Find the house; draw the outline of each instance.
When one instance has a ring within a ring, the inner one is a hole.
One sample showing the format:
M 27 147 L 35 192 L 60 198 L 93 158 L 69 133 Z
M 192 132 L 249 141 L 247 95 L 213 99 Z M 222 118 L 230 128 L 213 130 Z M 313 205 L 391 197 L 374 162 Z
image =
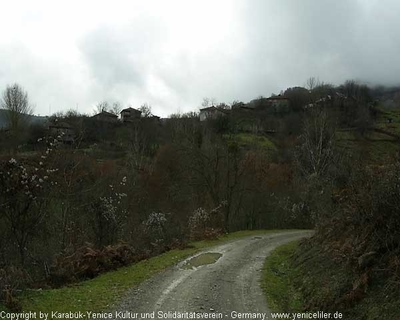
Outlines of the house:
M 105 111 L 103 111 L 99 113 L 91 117 L 91 118 L 99 121 L 108 122 L 114 123 L 118 121 L 118 116 L 112 113 Z
M 208 119 L 215 119 L 221 116 L 226 116 L 229 112 L 230 111 L 213 106 L 201 109 L 200 110 L 200 115 L 199 113 L 200 121 L 204 121 Z
M 281 95 L 277 95 L 279 96 L 273 96 L 269 98 L 266 99 L 268 105 L 274 108 L 276 112 L 288 112 L 290 109 L 290 100 L 287 98 Z
M 143 113 L 139 110 L 129 107 L 130 108 L 123 109 L 120 114 L 121 114 L 121 120 L 124 122 L 132 121 L 132 120 L 141 118 L 141 113 Z
M 49 131 L 50 135 L 59 137 L 58 138 L 58 140 L 62 141 L 63 143 L 72 144 L 74 141 L 75 137 L 75 133 L 71 125 L 65 122 L 57 122 L 57 121 L 49 125 Z

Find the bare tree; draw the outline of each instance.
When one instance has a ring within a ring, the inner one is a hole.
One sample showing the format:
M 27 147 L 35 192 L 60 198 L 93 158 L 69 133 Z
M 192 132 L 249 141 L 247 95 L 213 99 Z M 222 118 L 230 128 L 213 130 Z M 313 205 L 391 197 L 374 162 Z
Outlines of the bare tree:
M 117 101 L 113 103 L 111 109 L 108 111 L 110 112 L 118 116 L 119 116 L 120 113 L 122 109 L 122 104 L 119 102 Z
M 309 91 L 313 91 L 316 87 L 320 85 L 320 83 L 319 79 L 318 79 L 314 77 L 311 77 L 307 79 L 306 83 L 306 87 L 307 87 Z
M 147 104 L 149 103 L 145 103 L 138 109 L 142 112 L 141 116 L 145 118 L 148 118 L 153 116 L 151 109 L 151 105 Z
M 15 83 L 16 84 L 8 85 L 7 87 L 3 92 L 1 103 L 1 107 L 7 111 L 7 120 L 10 130 L 14 132 L 18 132 L 25 123 L 29 120 L 29 116 L 33 114 L 33 107 L 29 103 L 28 94 L 19 84 Z
M 97 114 L 103 112 L 108 112 L 114 114 L 118 116 L 120 113 L 122 109 L 122 105 L 120 102 L 116 101 L 112 103 L 109 102 L 105 100 L 100 102 L 95 106 L 94 113 Z
M 369 102 L 372 100 L 371 95 L 371 91 L 369 87 L 367 85 L 356 82 L 358 81 L 352 80 L 347 80 L 344 84 L 339 87 L 339 91 L 340 91 L 348 97 L 352 97 L 355 101 L 364 103 Z
M 207 98 L 203 98 L 203 101 L 201 105 L 204 108 L 214 106 L 217 104 L 217 100 L 214 98 L 209 98 L 205 97 Z
M 103 102 L 99 102 L 95 107 L 94 112 L 95 114 L 99 113 L 104 112 L 104 111 L 109 112 L 110 108 L 111 108 L 109 102 L 107 101 L 101 101 Z
M 296 155 L 297 161 L 302 172 L 306 176 L 310 176 L 314 175 L 319 176 L 323 176 L 335 161 L 335 129 L 333 124 L 325 110 L 314 108 L 305 118 L 303 126 L 303 133 L 301 136 L 302 143 L 299 147 L 298 151 Z

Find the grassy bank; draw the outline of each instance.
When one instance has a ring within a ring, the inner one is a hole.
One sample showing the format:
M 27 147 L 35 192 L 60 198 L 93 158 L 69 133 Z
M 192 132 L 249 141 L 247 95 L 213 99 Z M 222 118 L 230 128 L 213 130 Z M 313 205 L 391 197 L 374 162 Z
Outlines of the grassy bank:
M 298 270 L 292 266 L 291 259 L 292 256 L 298 247 L 300 241 L 295 241 L 279 247 L 271 253 L 271 254 L 265 261 L 261 286 L 266 295 L 268 304 L 271 309 L 277 312 L 296 312 L 302 310 L 304 306 L 304 302 L 299 292 L 293 284 L 298 274 Z
M 279 231 L 272 231 L 259 230 L 257 231 L 241 231 L 225 235 L 218 240 L 200 241 L 191 243 L 191 247 L 183 250 L 172 250 L 161 255 L 148 259 L 127 267 L 121 268 L 116 271 L 103 274 L 93 279 L 69 286 L 58 289 L 44 290 L 28 290 L 20 297 L 22 305 L 23 311 L 37 311 L 48 312 L 56 310 L 61 312 L 78 311 L 94 311 L 92 312 L 107 310 L 131 288 L 137 285 L 156 274 L 194 254 L 205 248 L 214 246 L 224 242 L 262 233 L 273 233 Z M 3 308 L 0 304 L 0 310 Z
M 272 310 L 279 312 L 292 312 L 311 311 L 340 312 L 344 315 L 343 319 L 364 320 L 372 320 L 381 319 L 392 320 L 399 319 L 400 301 L 400 291 L 394 279 L 385 278 L 382 274 L 376 273 L 369 275 L 368 284 L 368 290 L 359 290 L 363 286 L 362 279 L 366 279 L 348 268 L 341 263 L 331 258 L 324 248 L 306 241 L 301 243 L 293 242 L 278 248 L 265 261 L 262 284 L 268 303 Z
M 344 315 L 344 319 L 365 320 L 374 320 L 379 319 L 392 320 L 399 319 L 400 301 L 399 299 L 400 293 L 398 282 L 393 278 L 388 276 L 383 269 L 368 269 L 360 270 L 356 268 L 351 268 L 343 263 L 332 257 L 324 247 L 319 245 L 314 242 L 305 242 L 292 257 L 292 265 L 297 266 L 298 272 L 298 277 L 295 283 L 302 295 L 306 303 L 305 307 L 309 310 L 341 311 Z

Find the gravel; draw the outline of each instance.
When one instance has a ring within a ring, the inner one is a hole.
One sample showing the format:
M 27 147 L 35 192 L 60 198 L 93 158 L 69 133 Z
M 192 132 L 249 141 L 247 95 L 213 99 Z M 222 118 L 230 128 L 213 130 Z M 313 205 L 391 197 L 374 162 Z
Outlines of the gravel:
M 247 319 L 267 319 L 270 312 L 260 286 L 260 282 L 264 260 L 275 248 L 283 244 L 311 235 L 311 231 L 285 231 L 283 232 L 247 237 L 204 250 L 194 256 L 206 253 L 219 253 L 223 255 L 214 263 L 188 269 L 183 268 L 191 257 L 144 282 L 137 287 L 131 289 L 121 303 L 114 307 L 114 319 L 122 319 L 121 315 L 125 314 L 130 319 L 141 319 L 150 318 L 157 319 L 196 318 L 213 317 L 225 319 L 237 319 L 241 317 Z

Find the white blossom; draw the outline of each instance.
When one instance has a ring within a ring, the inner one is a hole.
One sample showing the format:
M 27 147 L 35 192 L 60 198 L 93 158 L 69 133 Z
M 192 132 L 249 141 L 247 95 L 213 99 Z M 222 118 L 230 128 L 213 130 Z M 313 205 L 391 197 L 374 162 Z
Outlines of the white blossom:
M 145 225 L 146 229 L 151 229 L 156 230 L 160 232 L 167 221 L 166 214 L 165 214 L 161 212 L 153 212 L 148 216 L 147 220 L 142 223 Z
M 201 208 L 196 209 L 190 217 L 189 220 L 189 226 L 192 231 L 193 231 L 200 227 L 204 227 L 206 223 L 210 220 L 210 214 L 204 209 L 200 207 Z

